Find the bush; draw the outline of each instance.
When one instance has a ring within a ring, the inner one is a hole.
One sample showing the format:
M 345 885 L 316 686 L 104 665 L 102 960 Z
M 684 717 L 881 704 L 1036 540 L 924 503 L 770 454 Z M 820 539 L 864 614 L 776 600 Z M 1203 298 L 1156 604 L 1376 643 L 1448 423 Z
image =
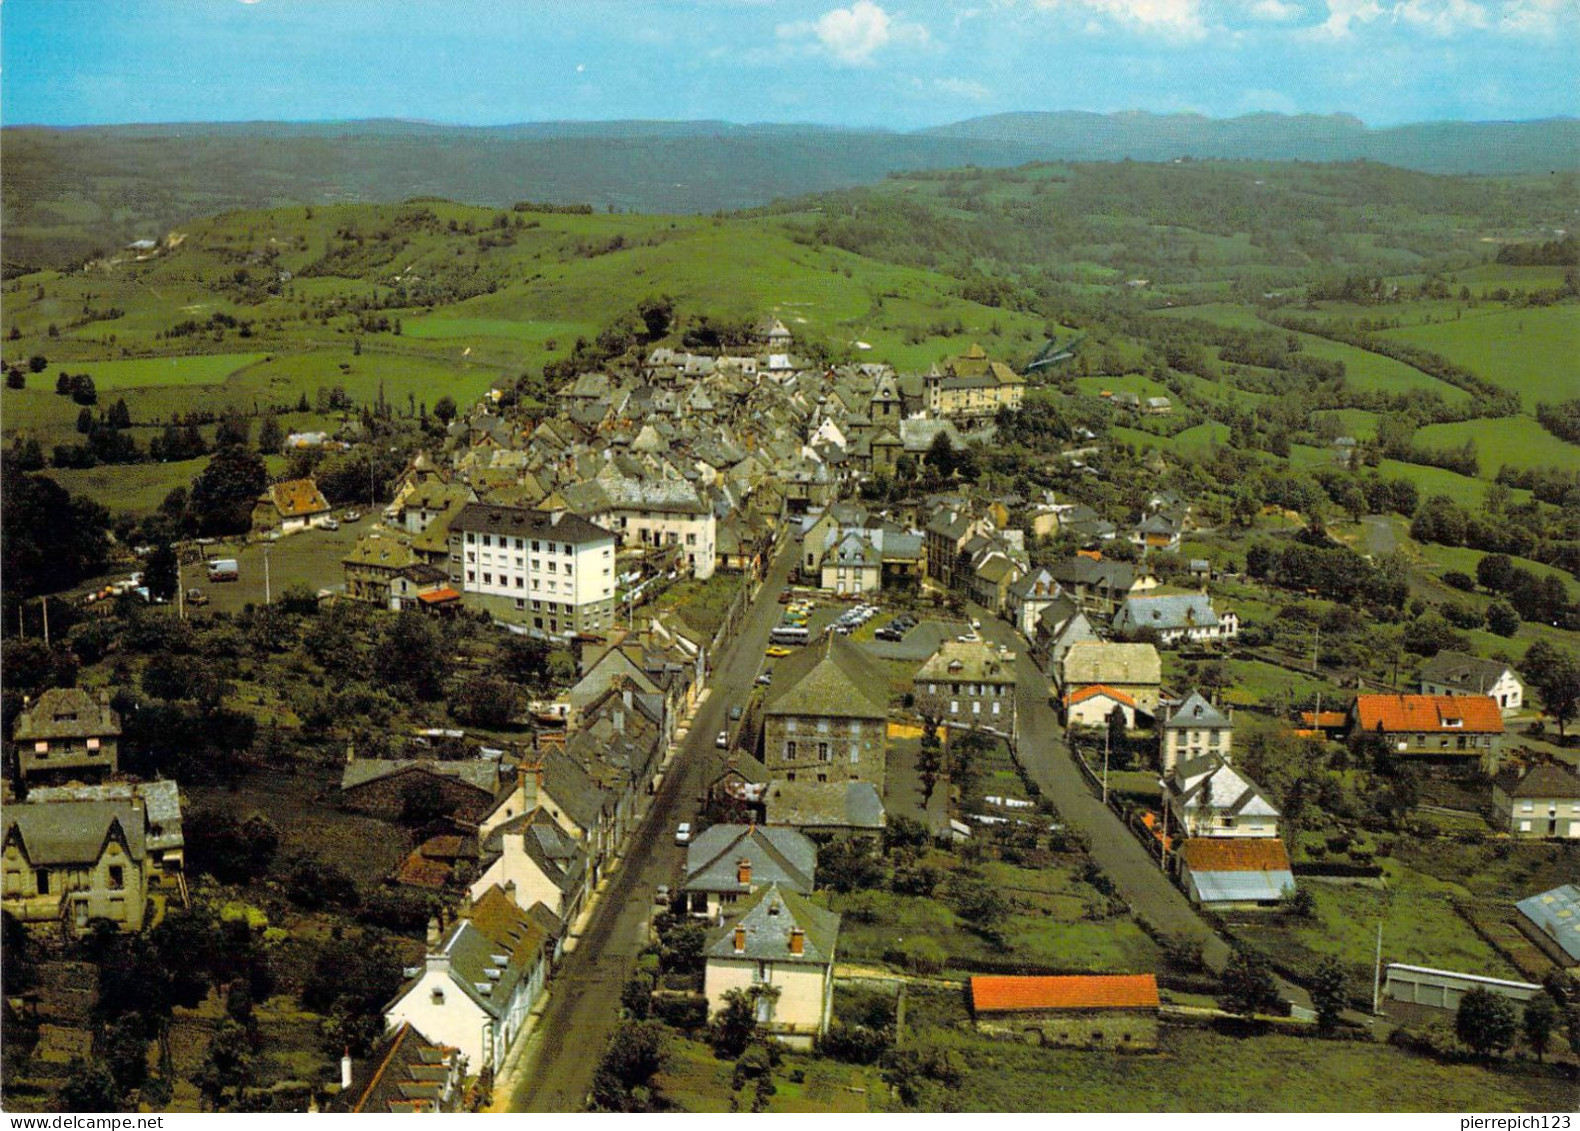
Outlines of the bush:
M 651 1016 L 668 1026 L 689 1031 L 698 1031 L 707 1025 L 707 1000 L 704 996 L 688 993 L 684 994 L 660 991 L 651 997 Z
M 888 1029 L 876 1029 L 865 1026 L 848 1026 L 835 1021 L 826 1033 L 817 1040 L 816 1047 L 819 1054 L 848 1063 L 867 1065 L 877 1063 L 893 1045 L 893 1031 Z
M 927 975 L 938 974 L 947 963 L 948 955 L 943 946 L 936 940 L 925 936 L 905 940 L 885 950 L 883 957 L 885 962 L 902 967 L 913 973 Z

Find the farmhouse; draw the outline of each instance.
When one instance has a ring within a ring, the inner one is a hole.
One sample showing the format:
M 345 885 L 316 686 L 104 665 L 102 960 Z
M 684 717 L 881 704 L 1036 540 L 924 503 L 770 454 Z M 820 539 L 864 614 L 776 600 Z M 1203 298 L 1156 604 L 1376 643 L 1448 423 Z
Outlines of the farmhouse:
M 1015 733 L 1016 701 L 1015 654 L 999 645 L 983 640 L 945 640 L 912 678 L 914 694 L 919 703 L 929 704 L 928 710 L 935 710 L 945 725 L 986 729 L 1009 736 Z
M 1035 1043 L 1119 1050 L 1156 1048 L 1161 1005 L 1155 975 L 1134 975 L 976 976 L 970 979 L 971 1006 L 977 1029 L 986 1033 L 1022 1037 Z
M 1420 675 L 1420 692 L 1425 695 L 1486 695 L 1494 699 L 1505 717 L 1517 714 L 1524 703 L 1524 686 L 1509 665 L 1500 661 L 1487 660 L 1455 652 L 1444 651 L 1431 658 L 1423 665 Z
M 1496 702 L 1484 695 L 1373 695 L 1358 695 L 1350 710 L 1351 733 L 1358 731 L 1380 735 L 1399 754 L 1454 761 L 1480 757 L 1483 767 L 1495 767 L 1505 733 L 1501 711 Z
M 1113 643 L 1094 641 L 1080 641 L 1071 645 L 1064 655 L 1059 673 L 1058 685 L 1066 703 L 1085 689 L 1098 686 L 1130 696 L 1132 710 L 1151 717 L 1157 713 L 1161 675 L 1161 660 L 1155 647 L 1149 643 Z
M 253 510 L 252 524 L 255 531 L 277 531 L 287 534 L 321 525 L 330 518 L 331 507 L 311 477 L 275 483 L 260 496 Z
M 17 716 L 13 733 L 18 773 L 25 782 L 91 780 L 115 774 L 118 764 L 118 740 L 122 730 L 119 714 L 110 707 L 110 694 L 106 691 L 95 695 L 77 688 L 53 688 L 45 691 Z

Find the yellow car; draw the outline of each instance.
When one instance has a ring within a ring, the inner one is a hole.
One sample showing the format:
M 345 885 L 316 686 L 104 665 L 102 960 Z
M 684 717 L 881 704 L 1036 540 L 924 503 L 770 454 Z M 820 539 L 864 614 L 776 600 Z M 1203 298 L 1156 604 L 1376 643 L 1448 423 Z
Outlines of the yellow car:
M 791 649 L 779 645 L 775 645 L 767 648 L 765 653 L 768 657 L 775 658 L 781 658 L 791 655 Z

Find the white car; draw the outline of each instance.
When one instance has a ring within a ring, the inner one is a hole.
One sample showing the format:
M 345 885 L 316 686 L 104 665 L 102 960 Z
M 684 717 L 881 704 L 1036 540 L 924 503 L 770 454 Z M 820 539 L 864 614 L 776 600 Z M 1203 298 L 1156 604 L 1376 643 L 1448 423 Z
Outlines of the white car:
M 683 822 L 678 825 L 675 834 L 675 844 L 683 846 L 689 844 L 692 838 L 692 825 L 688 822 Z
M 721 730 L 716 737 L 716 747 L 720 749 L 724 749 L 728 747 L 729 743 L 729 736 L 727 730 Z

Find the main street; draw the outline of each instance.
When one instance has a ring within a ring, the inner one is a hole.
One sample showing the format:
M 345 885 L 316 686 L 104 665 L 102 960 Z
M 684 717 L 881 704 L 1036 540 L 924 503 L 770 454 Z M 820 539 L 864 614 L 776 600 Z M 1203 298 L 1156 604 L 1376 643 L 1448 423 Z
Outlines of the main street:
M 656 885 L 677 881 L 684 851 L 672 842 L 677 822 L 694 819 L 708 768 L 716 763 L 715 735 L 727 727 L 728 706 L 745 701 L 759 669 L 771 629 L 781 614 L 776 598 L 786 584 L 795 559 L 795 540 L 787 533 L 755 601 L 748 608 L 739 633 L 714 661 L 706 695 L 649 811 L 632 838 L 578 941 L 550 984 L 546 1004 L 517 1061 L 507 1066 L 507 1079 L 516 1081 L 505 1111 L 581 1111 L 603 1050 L 619 1019 L 621 992 L 645 943 Z

